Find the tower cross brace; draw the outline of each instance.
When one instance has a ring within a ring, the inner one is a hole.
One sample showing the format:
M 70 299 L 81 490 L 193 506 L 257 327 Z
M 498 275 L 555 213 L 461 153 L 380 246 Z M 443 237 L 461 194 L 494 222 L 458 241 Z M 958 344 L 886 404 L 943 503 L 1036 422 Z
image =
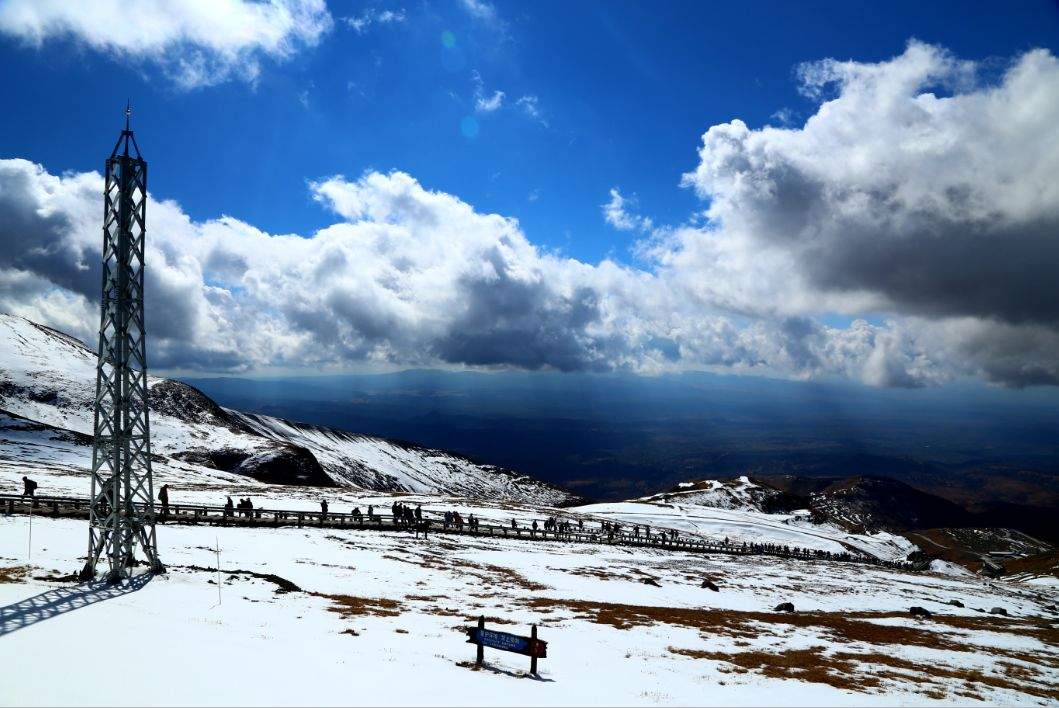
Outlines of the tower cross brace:
M 92 453 L 88 556 L 80 579 L 92 579 L 105 558 L 106 579 L 113 582 L 130 576 L 141 555 L 152 572 L 164 572 L 157 550 L 149 420 L 146 340 L 143 299 L 147 188 L 147 164 L 141 155 L 129 124 L 130 106 L 125 107 L 125 127 L 105 165 L 101 309 L 94 409 L 94 433 Z

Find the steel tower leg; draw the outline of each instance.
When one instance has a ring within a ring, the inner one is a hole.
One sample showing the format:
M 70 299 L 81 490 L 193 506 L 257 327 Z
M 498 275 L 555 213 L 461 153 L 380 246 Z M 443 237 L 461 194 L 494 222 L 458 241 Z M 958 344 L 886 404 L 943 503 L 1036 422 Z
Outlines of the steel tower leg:
M 80 576 L 83 581 L 95 577 L 104 558 L 106 580 L 113 582 L 130 576 L 139 549 L 151 572 L 165 572 L 157 552 L 151 461 L 143 293 L 147 162 L 142 159 L 129 125 L 126 108 L 126 126 L 106 163 L 104 200 L 102 297 L 94 413 L 94 434 L 91 473 L 88 558 Z

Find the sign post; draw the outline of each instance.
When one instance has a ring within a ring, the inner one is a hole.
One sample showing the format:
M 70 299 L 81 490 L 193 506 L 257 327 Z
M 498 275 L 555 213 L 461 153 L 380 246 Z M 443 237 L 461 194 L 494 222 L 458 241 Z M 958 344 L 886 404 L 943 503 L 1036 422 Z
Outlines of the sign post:
M 476 659 L 476 667 L 482 667 L 484 660 L 484 644 L 479 641 L 477 644 Z M 480 616 L 477 627 L 480 632 L 484 630 L 484 616 Z
M 531 656 L 531 674 L 535 676 L 538 674 L 537 669 L 537 661 L 538 657 L 536 653 L 532 653 Z M 531 642 L 535 643 L 538 642 L 537 637 L 537 627 L 534 623 L 531 628 Z
M 531 675 L 537 675 L 537 659 L 547 657 L 547 642 L 537 638 L 537 625 L 532 625 L 530 637 L 528 637 L 486 629 L 484 623 L 484 617 L 480 617 L 476 626 L 467 627 L 468 643 L 477 644 L 476 666 L 481 667 L 484 661 L 484 648 L 487 646 L 491 648 L 522 654 L 530 657 L 531 661 L 530 671 Z

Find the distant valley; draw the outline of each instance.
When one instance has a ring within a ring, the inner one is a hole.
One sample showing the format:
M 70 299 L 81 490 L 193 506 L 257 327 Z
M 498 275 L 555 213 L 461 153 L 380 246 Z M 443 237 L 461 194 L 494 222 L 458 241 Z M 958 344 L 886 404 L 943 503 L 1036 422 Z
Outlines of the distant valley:
M 892 391 L 845 384 L 796 382 L 694 373 L 653 378 L 611 375 L 490 373 L 407 371 L 401 373 L 280 379 L 184 378 L 225 406 L 415 442 L 517 470 L 593 499 L 614 500 L 657 493 L 688 479 L 727 478 L 739 475 L 839 478 L 862 475 L 891 477 L 977 512 L 1012 516 L 1016 507 L 1059 508 L 1059 394 L 1045 390 L 1010 391 L 980 386 L 951 386 L 938 390 Z

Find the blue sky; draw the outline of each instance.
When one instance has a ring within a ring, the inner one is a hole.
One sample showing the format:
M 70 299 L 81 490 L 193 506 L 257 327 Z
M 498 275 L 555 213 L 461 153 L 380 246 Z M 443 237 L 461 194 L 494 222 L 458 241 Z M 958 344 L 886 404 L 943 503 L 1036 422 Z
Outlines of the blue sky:
M 479 209 L 517 217 L 533 241 L 590 262 L 607 255 L 626 260 L 633 236 L 607 227 L 598 209 L 613 186 L 638 198 L 640 209 L 659 223 L 679 223 L 701 206 L 693 193 L 679 187 L 681 175 L 694 167 L 698 140 L 708 126 L 739 117 L 753 127 L 776 121 L 782 108 L 803 119 L 814 109 L 798 91 L 793 72 L 798 63 L 828 57 L 878 61 L 900 53 L 910 37 L 941 44 L 965 59 L 1004 58 L 1033 47 L 1057 47 L 1059 12 L 1053 2 L 983 3 L 718 3 L 574 2 L 494 3 L 496 19 L 477 17 L 459 2 L 330 3 L 335 25 L 317 47 L 283 62 L 267 61 L 256 84 L 238 80 L 186 91 L 175 87 L 146 61 L 111 59 L 70 38 L 32 48 L 12 39 L 0 42 L 0 80 L 9 110 L 0 113 L 0 154 L 33 158 L 53 172 L 98 169 L 119 125 L 125 95 L 134 101 L 136 129 L 152 167 L 152 191 L 177 200 L 196 220 L 230 214 L 273 233 L 307 233 L 333 222 L 333 217 L 310 200 L 305 181 L 335 174 L 355 176 L 367 169 L 408 171 L 429 188 L 456 194 Z M 503 90 L 506 104 L 492 115 L 474 114 L 475 71 L 489 94 Z M 372 25 L 360 34 L 340 19 L 388 9 L 404 14 L 404 21 Z M 536 96 L 546 126 L 514 105 L 521 96 Z M 460 134 L 461 119 L 475 117 L 480 130 L 474 139 Z M 455 38 L 455 52 L 442 47 L 445 30 Z
M 1059 297 L 1053 285 L 1059 253 L 1059 10 L 1056 3 L 722 3 L 270 0 L 162 1 L 140 7 L 131 19 L 119 0 L 64 4 L 0 0 L 0 79 L 8 108 L 0 119 L 0 307 L 91 339 L 98 306 L 99 171 L 120 127 L 124 101 L 132 99 L 134 127 L 150 165 L 148 305 L 155 365 L 168 370 L 223 373 L 423 367 L 656 373 L 705 370 L 913 388 L 969 379 L 1016 388 L 1059 385 Z

